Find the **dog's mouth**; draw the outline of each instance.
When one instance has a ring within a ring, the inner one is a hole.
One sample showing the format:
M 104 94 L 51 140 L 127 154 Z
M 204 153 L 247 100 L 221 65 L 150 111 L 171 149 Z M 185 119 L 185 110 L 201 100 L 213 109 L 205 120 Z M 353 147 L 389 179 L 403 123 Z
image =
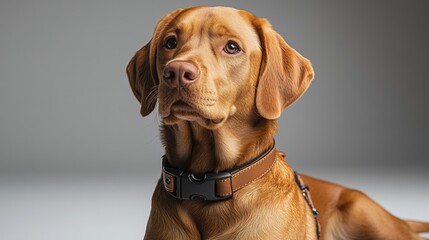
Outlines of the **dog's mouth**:
M 190 121 L 195 121 L 206 127 L 210 128 L 214 128 L 224 122 L 224 118 L 216 118 L 210 117 L 206 115 L 190 104 L 182 100 L 177 100 L 171 104 L 169 114 L 162 119 L 164 119 L 164 123 L 169 124 L 174 124 L 181 120 Z

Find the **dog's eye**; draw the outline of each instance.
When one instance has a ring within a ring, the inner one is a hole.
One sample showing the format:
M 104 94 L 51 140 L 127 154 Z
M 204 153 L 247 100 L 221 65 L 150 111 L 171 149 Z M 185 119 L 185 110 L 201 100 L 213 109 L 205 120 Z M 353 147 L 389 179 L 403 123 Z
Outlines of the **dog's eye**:
M 173 49 L 177 47 L 177 41 L 175 37 L 171 37 L 169 38 L 168 38 L 165 44 L 165 47 L 168 49 Z
M 224 50 L 226 53 L 231 54 L 235 54 L 239 52 L 240 52 L 240 48 L 239 48 L 238 44 L 233 41 L 227 41 L 229 42 L 225 45 Z

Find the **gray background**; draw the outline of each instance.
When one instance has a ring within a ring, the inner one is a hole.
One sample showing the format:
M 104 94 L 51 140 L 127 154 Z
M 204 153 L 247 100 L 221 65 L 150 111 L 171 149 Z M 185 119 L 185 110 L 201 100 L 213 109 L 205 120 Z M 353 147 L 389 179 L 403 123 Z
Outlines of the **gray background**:
M 423 1 L 158 1 L 151 3 L 140 1 L 72 1 L 50 0 L 0 2 L 0 239 L 141 239 L 144 232 L 153 187 L 160 172 L 160 157 L 163 153 L 158 134 L 159 117 L 154 113 L 143 119 L 139 114 L 139 106 L 129 87 L 124 69 L 134 52 L 148 41 L 157 22 L 163 15 L 176 8 L 197 5 L 227 5 L 247 10 L 268 19 L 287 42 L 312 61 L 316 76 L 307 93 L 281 116 L 277 147 L 288 152 L 288 161 L 296 170 L 363 190 L 397 216 L 429 221 L 428 196 L 429 116 L 428 41 L 428 3 Z

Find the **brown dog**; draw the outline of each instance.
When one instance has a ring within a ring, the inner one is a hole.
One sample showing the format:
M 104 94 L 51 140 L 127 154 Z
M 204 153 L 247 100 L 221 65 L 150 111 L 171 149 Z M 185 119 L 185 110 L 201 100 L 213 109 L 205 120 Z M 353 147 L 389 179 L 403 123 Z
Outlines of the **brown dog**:
M 294 102 L 305 92 L 314 76 L 310 62 L 289 46 L 271 27 L 267 20 L 259 18 L 245 11 L 222 7 L 197 7 L 176 10 L 165 16 L 157 25 L 153 37 L 149 43 L 137 52 L 128 65 L 127 71 L 132 90 L 141 104 L 141 112 L 144 117 L 153 111 L 158 99 L 159 113 L 162 118 L 161 134 L 166 153 L 164 160 L 163 176 L 157 185 L 153 197 L 152 206 L 145 239 L 317 239 L 318 225 L 312 210 L 312 204 L 304 197 L 306 190 L 295 177 L 293 171 L 285 161 L 282 154 L 275 152 L 273 139 L 277 129 L 277 120 L 283 110 Z M 302 177 L 311 189 L 321 225 L 321 239 L 424 239 L 416 233 L 429 230 L 429 223 L 407 222 L 394 217 L 362 193 L 309 177 Z

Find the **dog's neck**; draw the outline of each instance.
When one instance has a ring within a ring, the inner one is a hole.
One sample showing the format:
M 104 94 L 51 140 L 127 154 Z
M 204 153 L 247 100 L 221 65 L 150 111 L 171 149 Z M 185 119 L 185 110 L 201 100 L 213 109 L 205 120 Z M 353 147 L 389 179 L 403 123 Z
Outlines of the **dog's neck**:
M 248 121 L 252 124 L 247 124 L 235 118 L 230 118 L 220 127 L 213 130 L 207 129 L 194 122 L 182 121 L 175 125 L 162 125 L 161 132 L 163 143 L 165 147 L 168 161 L 172 166 L 199 174 L 207 172 L 217 172 L 243 164 L 248 161 L 259 156 L 273 144 L 273 138 L 277 130 L 277 121 L 260 118 L 253 121 Z

